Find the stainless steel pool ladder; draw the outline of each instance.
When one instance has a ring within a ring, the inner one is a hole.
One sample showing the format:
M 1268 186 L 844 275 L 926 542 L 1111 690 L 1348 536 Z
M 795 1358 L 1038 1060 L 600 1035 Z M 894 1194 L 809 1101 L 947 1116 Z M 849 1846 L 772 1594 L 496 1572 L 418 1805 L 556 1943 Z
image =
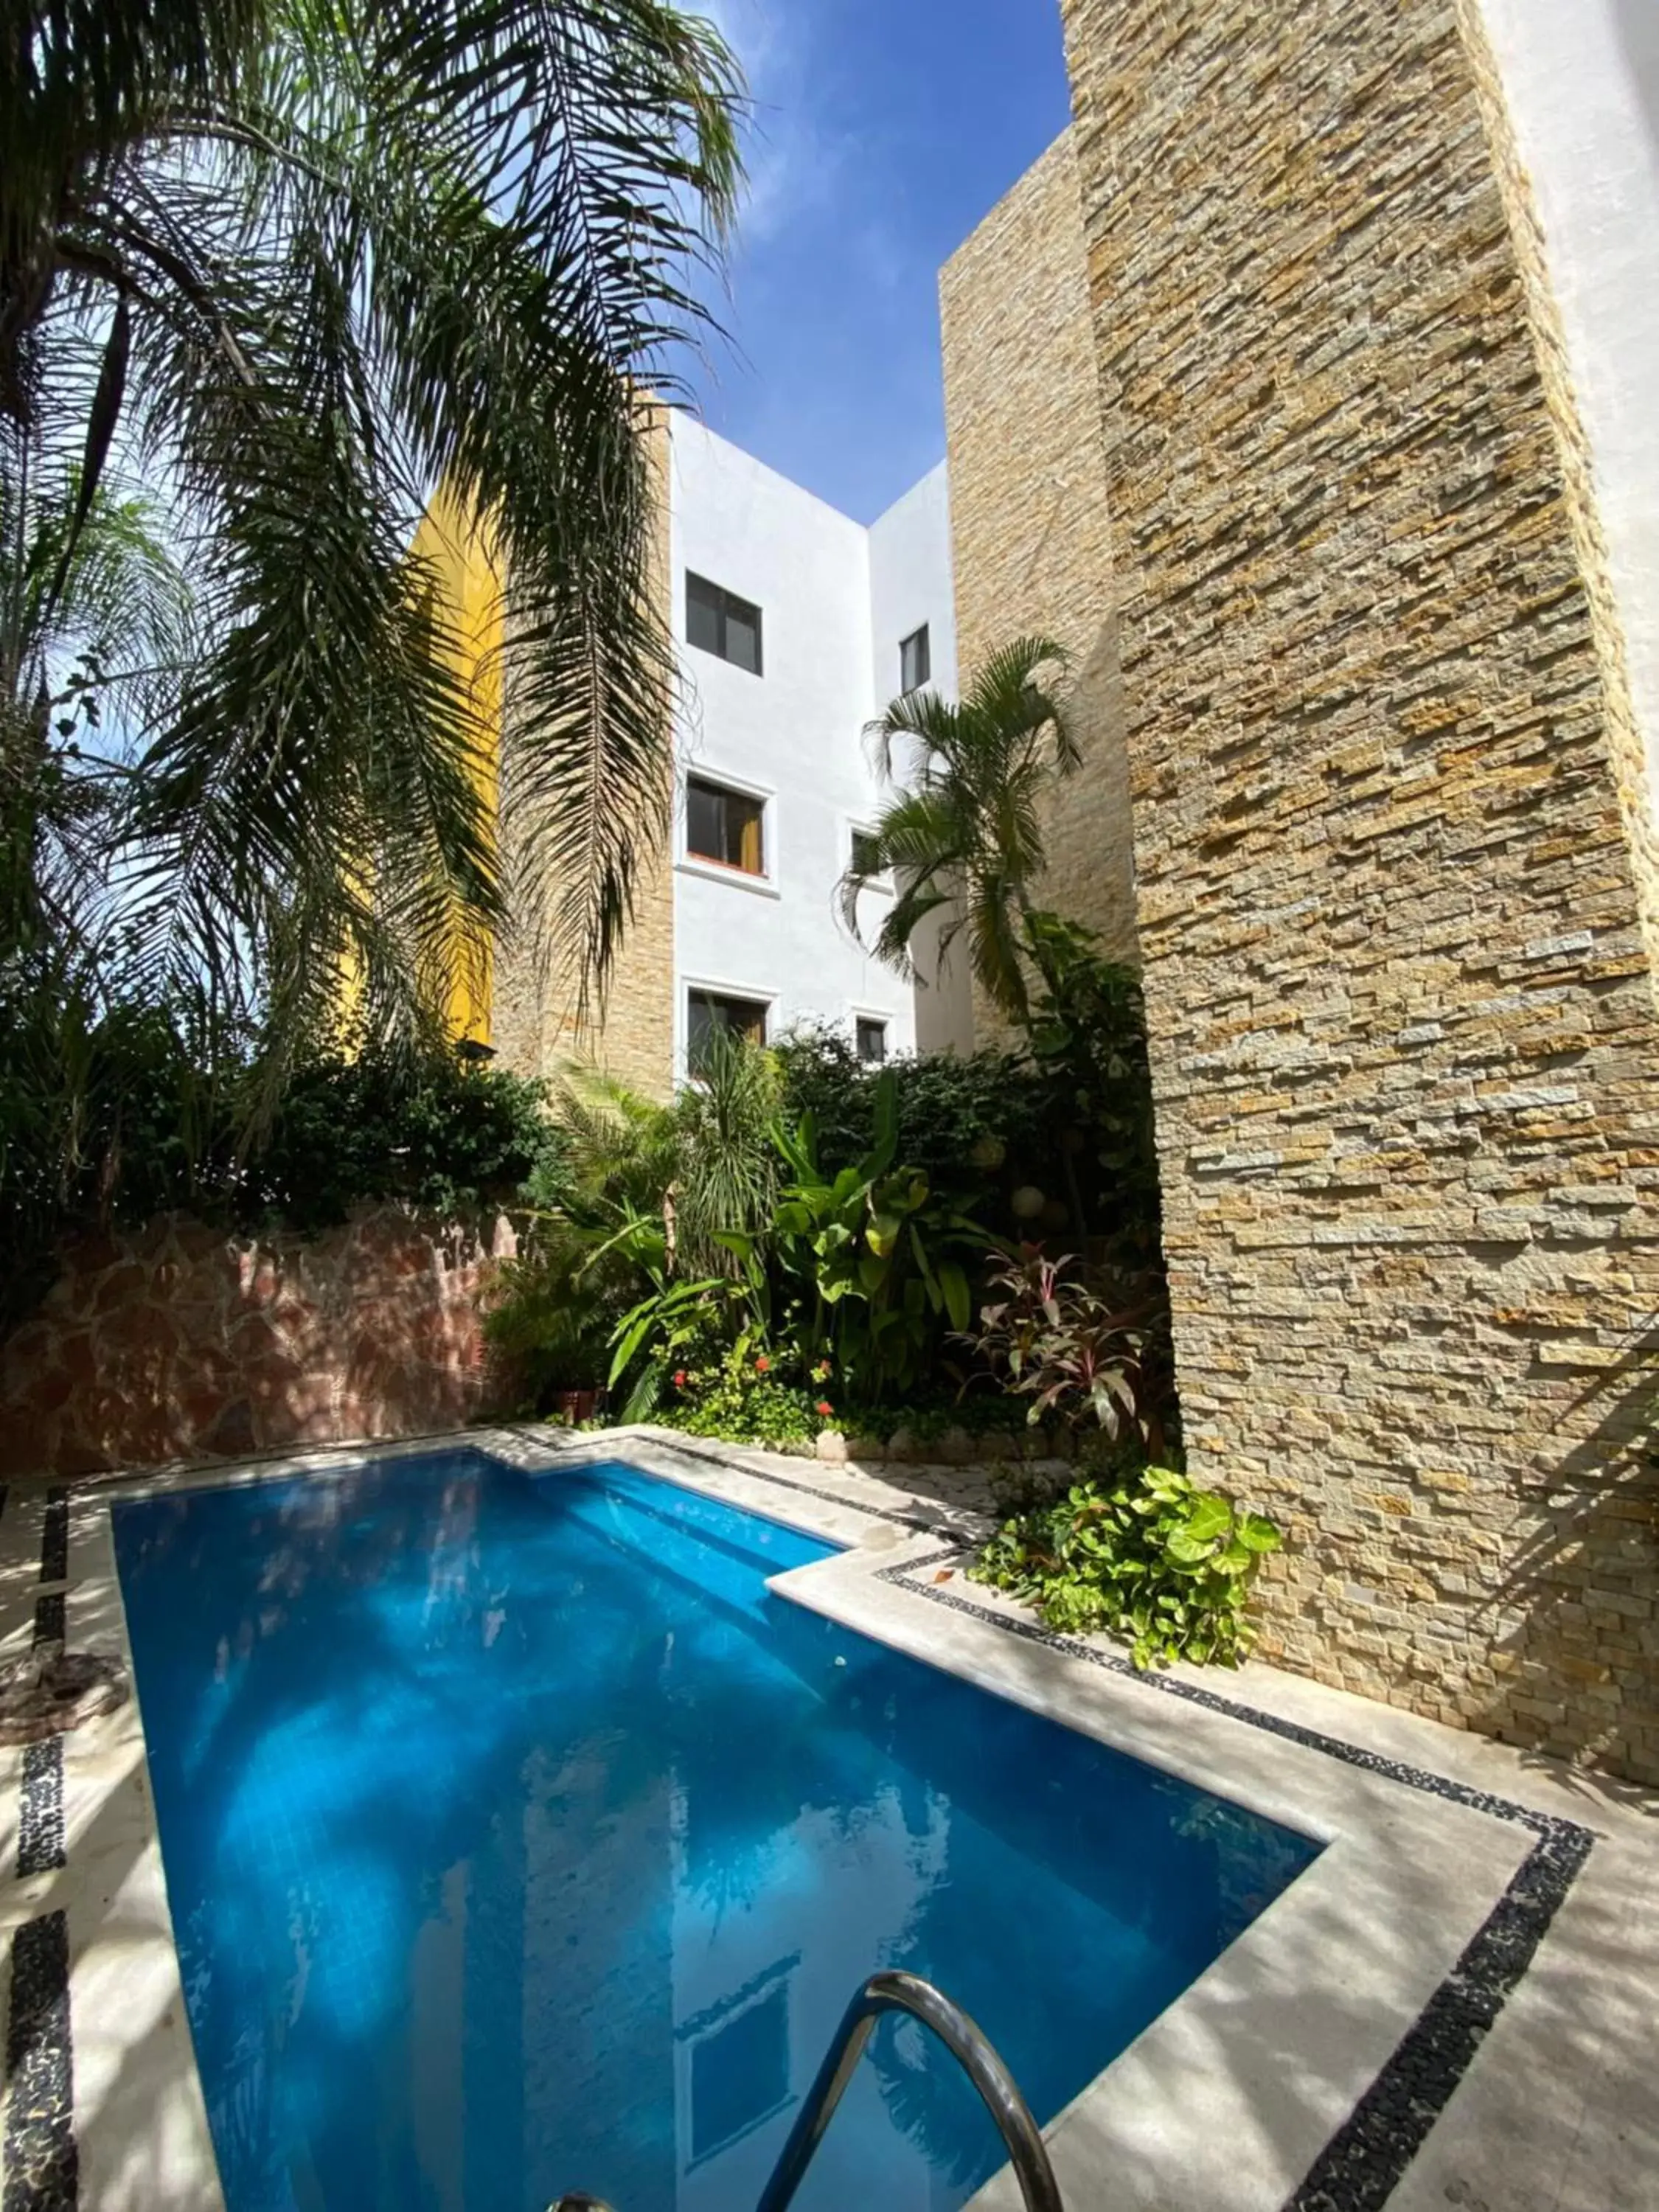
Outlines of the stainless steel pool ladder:
M 1028 2212 L 1064 2212 L 1060 2192 L 1040 2131 L 1020 2092 L 997 2052 L 971 2018 L 941 1991 L 923 1978 L 901 1972 L 884 1972 L 871 1978 L 856 1994 L 845 2014 L 758 2205 L 757 2212 L 782 2212 L 790 2204 L 836 2112 L 879 2015 L 890 2010 L 908 2014 L 938 2035 L 968 2074 L 1002 2135 Z M 601 2201 L 580 2193 L 562 2197 L 552 2212 L 611 2212 Z

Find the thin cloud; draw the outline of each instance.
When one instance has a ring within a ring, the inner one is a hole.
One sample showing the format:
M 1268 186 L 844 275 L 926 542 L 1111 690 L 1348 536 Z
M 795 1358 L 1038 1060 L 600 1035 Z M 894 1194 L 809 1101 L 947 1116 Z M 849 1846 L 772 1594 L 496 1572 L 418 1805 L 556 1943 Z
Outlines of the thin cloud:
M 814 62 L 811 27 L 783 0 L 707 0 L 705 11 L 734 51 L 746 74 L 754 112 L 744 133 L 747 185 L 739 231 L 743 241 L 763 246 L 833 201 L 854 141 L 850 135 L 826 130 L 811 112 Z

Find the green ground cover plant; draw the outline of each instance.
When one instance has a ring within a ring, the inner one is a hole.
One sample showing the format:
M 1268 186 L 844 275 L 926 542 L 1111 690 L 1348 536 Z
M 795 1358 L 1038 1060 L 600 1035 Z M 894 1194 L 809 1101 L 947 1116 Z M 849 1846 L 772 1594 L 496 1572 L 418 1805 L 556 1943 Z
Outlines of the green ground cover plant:
M 1144 1669 L 1177 1660 L 1236 1666 L 1247 1653 L 1253 1636 L 1245 1604 L 1261 1559 L 1280 1547 L 1281 1533 L 1272 1521 L 1198 1485 L 1186 1474 L 1167 1467 L 1126 1468 L 1073 1485 L 1063 1497 L 1009 1519 L 969 1570 L 971 1578 L 1032 1603 L 1047 1626 L 1063 1633 L 1108 1632 L 1128 1644 L 1134 1665 Z

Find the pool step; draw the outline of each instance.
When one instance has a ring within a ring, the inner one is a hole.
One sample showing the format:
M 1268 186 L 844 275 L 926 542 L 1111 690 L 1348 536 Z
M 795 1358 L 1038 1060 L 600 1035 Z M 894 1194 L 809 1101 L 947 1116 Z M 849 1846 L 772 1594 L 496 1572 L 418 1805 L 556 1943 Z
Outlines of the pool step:
M 608 1544 L 732 1606 L 753 1612 L 764 1603 L 766 1580 L 792 1567 L 829 1554 L 831 1547 L 665 1483 L 636 1477 L 639 1486 L 608 1475 L 599 1481 L 574 1483 L 560 1496 L 561 1509 Z

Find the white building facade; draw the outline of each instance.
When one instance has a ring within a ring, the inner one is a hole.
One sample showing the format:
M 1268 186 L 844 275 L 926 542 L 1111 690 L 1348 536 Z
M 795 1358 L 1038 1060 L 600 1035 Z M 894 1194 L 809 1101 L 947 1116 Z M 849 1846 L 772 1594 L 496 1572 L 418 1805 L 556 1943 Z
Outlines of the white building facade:
M 866 948 L 881 918 L 882 894 L 864 894 L 860 941 L 841 921 L 836 891 L 859 836 L 876 822 L 886 796 L 865 741 L 865 726 L 901 690 L 922 683 L 953 696 L 957 680 L 948 495 L 943 463 L 869 529 L 848 519 L 685 415 L 676 414 L 671 426 L 670 544 L 672 618 L 683 680 L 676 737 L 673 902 L 675 1071 L 684 1078 L 706 1027 L 717 1022 L 769 1042 L 803 1024 L 833 1024 L 870 1060 L 969 1042 L 965 989 L 945 984 L 906 978 L 878 963 Z

